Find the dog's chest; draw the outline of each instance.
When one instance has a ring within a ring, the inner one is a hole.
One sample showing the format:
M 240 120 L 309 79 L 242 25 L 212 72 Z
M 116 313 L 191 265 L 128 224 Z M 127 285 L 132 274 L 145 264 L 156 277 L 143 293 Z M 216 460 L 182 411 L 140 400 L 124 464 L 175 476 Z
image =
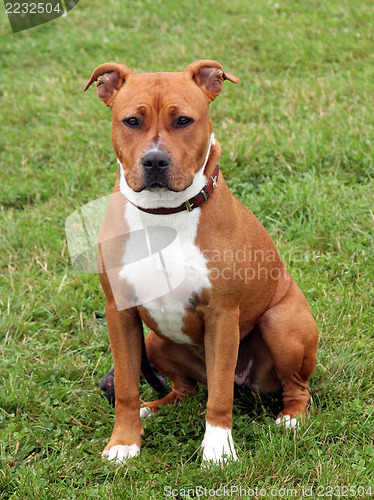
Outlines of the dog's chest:
M 156 324 L 159 331 L 163 336 L 177 343 L 193 343 L 191 338 L 183 331 L 184 324 L 183 319 L 186 313 L 186 307 L 191 307 L 191 301 L 201 294 L 202 290 L 210 287 L 206 260 L 195 242 L 200 213 L 200 209 L 196 209 L 192 212 L 183 212 L 171 215 L 154 215 L 145 213 L 128 204 L 126 208 L 125 217 L 130 229 L 130 236 L 126 246 L 123 260 L 124 265 L 119 275 L 133 288 L 138 305 L 143 306 Z M 139 253 L 144 257 L 137 266 L 128 266 L 126 263 L 130 254 L 136 253 L 137 239 L 144 241 L 144 245 L 137 245 L 148 247 L 145 252 L 139 247 Z

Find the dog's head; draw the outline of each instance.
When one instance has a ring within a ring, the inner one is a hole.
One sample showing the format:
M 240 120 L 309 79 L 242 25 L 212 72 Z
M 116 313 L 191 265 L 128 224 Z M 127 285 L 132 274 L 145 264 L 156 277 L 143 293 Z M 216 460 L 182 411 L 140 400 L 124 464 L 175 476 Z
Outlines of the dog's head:
M 237 84 L 239 80 L 235 76 L 225 73 L 219 62 L 208 60 L 200 60 L 189 65 L 182 73 L 153 73 L 135 74 L 123 64 L 107 63 L 96 68 L 84 89 L 85 90 L 97 80 L 97 94 L 113 112 L 112 141 L 115 152 L 122 165 L 127 184 L 135 193 L 145 190 L 154 191 L 165 190 L 179 192 L 191 185 L 196 172 L 203 168 L 208 158 L 211 145 L 212 127 L 208 114 L 210 102 L 219 96 L 225 79 Z

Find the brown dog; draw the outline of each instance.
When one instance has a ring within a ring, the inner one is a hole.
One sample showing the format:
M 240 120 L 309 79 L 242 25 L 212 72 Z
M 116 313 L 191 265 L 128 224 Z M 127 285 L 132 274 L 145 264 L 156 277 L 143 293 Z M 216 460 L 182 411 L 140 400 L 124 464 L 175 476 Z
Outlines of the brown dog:
M 104 456 L 121 461 L 136 455 L 140 451 L 142 429 L 140 417 L 156 412 L 159 406 L 180 400 L 195 389 L 198 382 L 208 386 L 206 430 L 202 446 L 204 461 L 221 462 L 236 455 L 231 433 L 234 382 L 265 392 L 283 389 L 283 408 L 275 422 L 290 427 L 297 425 L 296 416 L 306 413 L 309 397 L 307 382 L 315 367 L 318 331 L 305 297 L 285 268 L 267 232 L 253 214 L 231 194 L 217 165 L 221 150 L 214 136 L 208 113 L 210 102 L 218 96 L 226 79 L 237 84 L 237 78 L 224 72 L 220 63 L 203 59 L 192 64 L 180 73 L 133 74 L 124 64 L 107 63 L 96 68 L 84 90 L 97 80 L 97 95 L 113 110 L 112 141 L 119 165 L 118 176 L 99 235 L 99 266 L 100 278 L 106 297 L 106 316 L 115 369 L 115 423 L 112 436 L 104 451 Z M 174 390 L 165 398 L 139 406 L 139 384 L 143 321 L 151 330 L 146 339 L 148 357 L 160 372 L 171 378 Z

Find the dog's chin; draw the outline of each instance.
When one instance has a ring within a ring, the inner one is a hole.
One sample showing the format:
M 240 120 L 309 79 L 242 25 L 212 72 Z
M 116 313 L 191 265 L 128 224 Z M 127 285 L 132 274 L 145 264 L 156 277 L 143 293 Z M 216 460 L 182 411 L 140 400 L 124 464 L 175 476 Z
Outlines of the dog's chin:
M 154 182 L 152 183 L 144 186 L 140 191 L 163 193 L 164 192 L 174 192 L 176 193 L 185 191 L 192 183 L 193 182 L 187 183 L 189 184 L 174 186 L 168 183 Z
M 194 176 L 191 176 L 191 179 L 179 178 L 177 182 L 175 182 L 176 180 L 164 178 L 152 179 L 142 179 L 138 177 L 132 179 L 132 176 L 128 176 L 126 179 L 126 183 L 131 190 L 136 193 L 147 192 L 163 194 L 162 193 L 172 192 L 176 193 L 185 191 L 188 188 L 193 184 Z
M 155 182 L 156 183 L 149 184 L 151 185 L 145 187 L 144 190 L 150 192 L 164 192 L 171 191 L 171 189 L 164 184 Z
M 128 185 L 131 190 L 136 193 L 146 192 L 159 193 L 165 192 L 172 191 L 169 187 L 162 183 L 155 182 L 150 184 L 134 184 L 128 181 Z

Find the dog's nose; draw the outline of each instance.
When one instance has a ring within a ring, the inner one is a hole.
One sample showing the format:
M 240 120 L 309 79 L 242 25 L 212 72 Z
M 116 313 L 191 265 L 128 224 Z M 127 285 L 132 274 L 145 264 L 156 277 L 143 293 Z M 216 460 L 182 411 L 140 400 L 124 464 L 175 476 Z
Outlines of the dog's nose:
M 162 171 L 166 169 L 170 166 L 170 157 L 165 153 L 161 151 L 150 151 L 143 157 L 142 162 L 143 167 L 148 171 Z

